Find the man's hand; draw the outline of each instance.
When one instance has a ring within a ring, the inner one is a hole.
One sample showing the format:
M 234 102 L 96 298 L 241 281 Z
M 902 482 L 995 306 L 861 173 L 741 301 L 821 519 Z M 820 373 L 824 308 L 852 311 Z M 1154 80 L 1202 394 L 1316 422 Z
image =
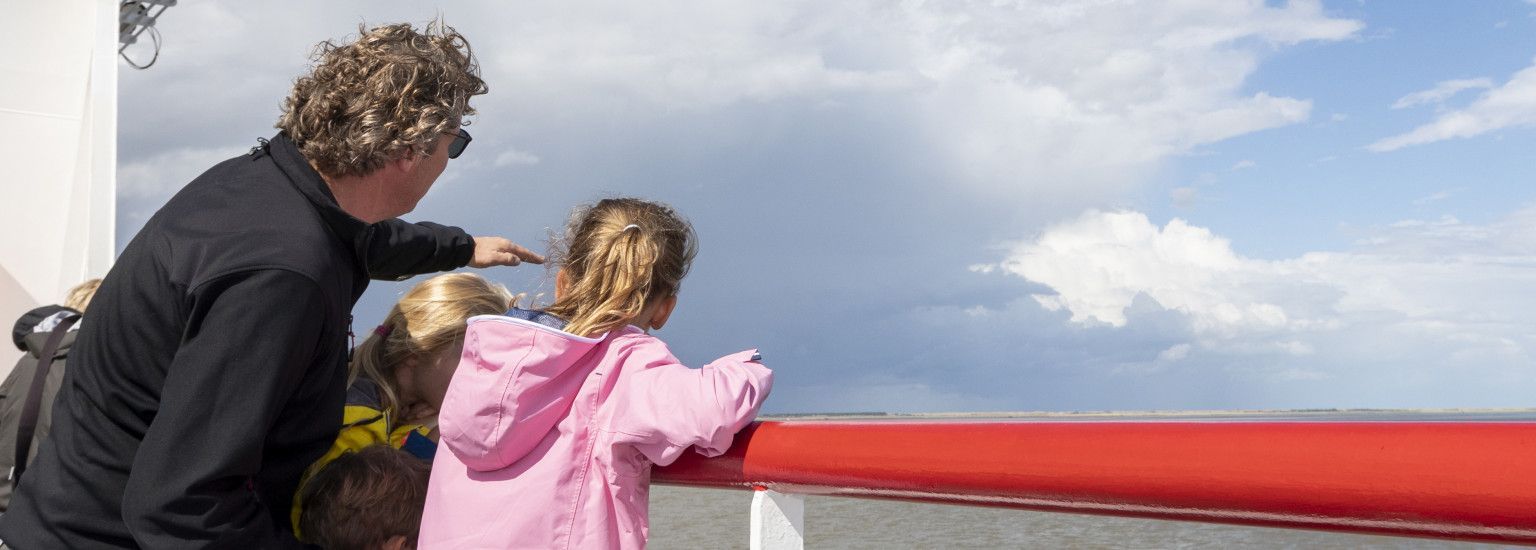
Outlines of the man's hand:
M 499 237 L 475 237 L 475 250 L 469 266 L 476 268 L 484 268 L 496 266 L 515 266 L 525 262 L 537 264 L 542 264 L 546 261 L 543 256 L 533 252 L 507 239 Z

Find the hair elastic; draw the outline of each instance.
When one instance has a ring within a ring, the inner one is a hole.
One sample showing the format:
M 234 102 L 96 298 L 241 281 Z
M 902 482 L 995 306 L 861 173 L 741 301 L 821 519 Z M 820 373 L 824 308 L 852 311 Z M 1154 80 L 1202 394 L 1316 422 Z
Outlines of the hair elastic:
M 394 327 L 390 324 L 382 324 L 377 326 L 373 329 L 373 333 L 383 338 L 387 338 L 392 332 Z
M 624 231 L 626 232 L 630 230 L 631 229 L 635 229 L 636 231 L 640 231 L 640 227 L 636 224 L 630 224 L 626 226 L 620 231 Z

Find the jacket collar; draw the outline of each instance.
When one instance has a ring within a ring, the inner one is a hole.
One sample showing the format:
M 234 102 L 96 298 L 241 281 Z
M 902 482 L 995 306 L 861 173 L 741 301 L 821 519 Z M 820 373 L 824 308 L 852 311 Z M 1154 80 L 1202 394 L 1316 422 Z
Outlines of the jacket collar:
M 348 244 L 361 264 L 365 257 L 364 250 L 369 224 L 349 214 L 340 207 L 328 185 L 321 176 L 302 155 L 291 138 L 280 132 L 267 143 L 265 148 L 278 168 L 285 174 L 294 187 L 310 201 L 333 234 L 339 239 Z

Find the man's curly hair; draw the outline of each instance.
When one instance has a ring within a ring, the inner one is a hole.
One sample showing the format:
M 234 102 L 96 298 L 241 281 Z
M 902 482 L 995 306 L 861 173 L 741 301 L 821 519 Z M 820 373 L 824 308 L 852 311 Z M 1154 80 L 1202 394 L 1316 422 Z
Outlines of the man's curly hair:
M 317 170 L 330 177 L 367 175 L 405 152 L 428 157 L 443 133 L 468 123 L 463 118 L 476 112 L 469 104 L 470 97 L 488 92 L 467 40 L 451 27 L 434 20 L 422 33 L 406 23 L 367 28 L 360 26 L 358 39 L 343 45 L 328 40 L 317 45 L 310 73 L 296 80 L 276 127 L 286 133 Z

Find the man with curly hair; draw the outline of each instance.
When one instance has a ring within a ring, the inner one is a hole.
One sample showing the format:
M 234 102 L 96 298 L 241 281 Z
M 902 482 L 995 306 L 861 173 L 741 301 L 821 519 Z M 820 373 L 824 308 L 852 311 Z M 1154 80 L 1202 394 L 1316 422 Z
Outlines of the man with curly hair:
M 473 238 L 458 228 L 400 221 L 471 139 L 463 127 L 471 97 L 487 91 L 466 40 L 452 29 L 435 23 L 422 32 L 404 23 L 364 30 L 353 43 L 321 43 L 310 73 L 296 80 L 273 138 L 244 155 L 223 161 L 189 183 L 146 223 L 105 278 L 77 338 L 55 408 L 51 435 L 19 481 L 10 509 L 0 520 L 0 546 L 19 548 L 298 548 L 288 514 L 300 473 L 332 444 L 344 404 L 352 307 L 372 279 L 393 279 L 458 268 L 541 263 L 543 258 L 502 238 Z

